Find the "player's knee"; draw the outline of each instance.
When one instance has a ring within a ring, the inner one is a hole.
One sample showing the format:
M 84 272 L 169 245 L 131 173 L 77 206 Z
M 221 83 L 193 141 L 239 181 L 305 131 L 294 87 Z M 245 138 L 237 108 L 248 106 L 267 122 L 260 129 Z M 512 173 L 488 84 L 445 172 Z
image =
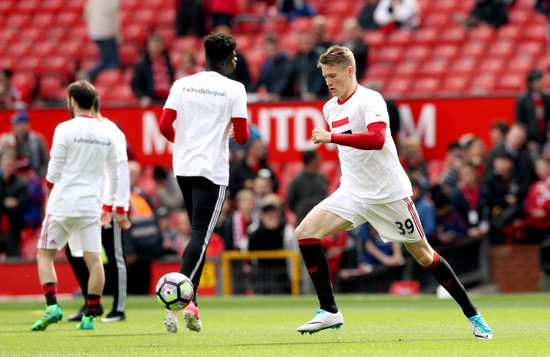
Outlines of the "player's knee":
M 433 255 L 426 253 L 423 252 L 422 254 L 415 256 L 415 258 L 420 265 L 425 266 L 423 267 L 429 266 L 433 263 L 433 259 L 434 259 Z
M 303 224 L 300 224 L 295 230 L 295 235 L 298 240 L 302 239 L 309 238 L 313 237 L 313 233 L 308 227 Z

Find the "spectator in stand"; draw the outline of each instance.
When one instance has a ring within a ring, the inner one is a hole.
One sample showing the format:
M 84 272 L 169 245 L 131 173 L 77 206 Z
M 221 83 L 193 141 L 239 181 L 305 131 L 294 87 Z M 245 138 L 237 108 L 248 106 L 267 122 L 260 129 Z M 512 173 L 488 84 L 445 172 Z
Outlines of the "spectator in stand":
M 491 149 L 498 145 L 503 143 L 507 133 L 509 129 L 509 127 L 508 123 L 504 120 L 498 120 L 492 124 L 490 131 L 491 147 Z
M 219 26 L 224 26 L 231 27 L 231 23 L 233 18 L 238 14 L 239 6 L 239 2 L 236 0 L 210 0 L 210 10 L 212 21 L 212 27 L 215 28 Z
M 12 81 L 13 73 L 10 69 L 4 68 L 0 73 L 0 109 L 21 110 L 25 110 L 30 102 L 30 94 L 27 88 L 22 88 L 17 85 Z
M 477 1 L 467 17 L 463 22 L 466 27 L 470 28 L 481 25 L 488 25 L 497 28 L 507 23 L 508 21 L 507 8 L 507 4 L 500 0 L 477 0 Z
M 550 220 L 550 156 L 540 156 L 535 162 L 535 169 L 537 174 L 538 180 L 532 184 L 529 188 L 524 205 L 526 216 L 534 219 L 533 228 L 530 228 L 528 233 L 529 241 L 536 242 L 540 242 L 549 234 L 550 226 L 548 223 Z
M 545 144 L 542 149 L 542 155 L 550 157 L 550 127 L 547 132 L 547 140 Z
M 294 90 L 291 79 L 291 62 L 285 52 L 279 49 L 276 37 L 267 34 L 264 47 L 266 58 L 262 65 L 259 77 L 256 83 L 252 89 L 253 92 L 264 89 L 266 94 L 260 94 L 263 101 L 268 102 L 277 101 L 282 98 L 294 96 Z
M 426 197 L 425 188 L 421 186 L 422 174 L 413 171 L 409 176 L 411 181 L 413 195 L 411 197 L 414 203 L 424 231 L 425 235 L 428 239 L 433 236 L 436 231 L 436 220 L 435 209 L 431 201 Z
M 492 158 L 493 162 L 493 169 L 487 179 L 482 185 L 479 204 L 483 207 L 489 207 L 488 219 L 490 226 L 490 235 L 492 243 L 502 243 L 504 239 L 501 229 L 514 220 L 522 217 L 522 202 L 528 187 L 525 183 L 518 180 L 514 173 L 514 160 L 510 153 L 502 149 L 493 154 Z
M 166 170 L 161 166 L 155 166 L 153 172 L 153 179 L 155 183 L 154 187 L 154 191 L 150 197 L 150 201 L 153 207 L 157 209 L 164 206 L 168 211 L 170 213 L 176 209 L 182 209 L 184 203 L 183 196 L 172 173 L 168 174 Z
M 162 240 L 162 256 L 168 256 L 177 254 L 177 250 L 173 248 L 173 243 L 176 235 L 174 227 L 172 225 L 172 221 L 171 216 L 168 210 L 164 207 L 159 207 L 156 211 L 160 233 Z
M 412 172 L 419 172 L 422 178 L 421 178 L 420 182 L 423 187 L 428 187 L 430 180 L 427 169 L 427 164 L 423 157 L 422 148 L 420 140 L 412 137 L 408 137 L 401 142 L 400 149 L 400 160 L 406 172 L 409 174 Z
M 85 9 L 84 14 L 88 29 L 89 36 L 96 44 L 100 53 L 100 60 L 98 64 L 85 74 L 81 75 L 82 79 L 89 80 L 93 82 L 99 73 L 106 69 L 115 69 L 119 67 L 119 57 L 117 44 L 122 38 L 119 15 L 120 0 L 88 0 Z
M 148 37 L 146 48 L 143 57 L 134 67 L 133 76 L 131 82 L 132 91 L 138 99 L 140 107 L 146 108 L 155 103 L 163 103 L 168 96 L 170 89 L 175 77 L 173 68 L 169 57 L 165 47 L 164 40 L 161 36 L 153 34 Z
M 17 156 L 28 159 L 30 165 L 40 177 L 44 177 L 46 173 L 49 159 L 48 154 L 43 136 L 40 133 L 30 130 L 29 117 L 28 112 L 22 111 L 13 115 L 11 119 L 12 126 L 12 130 L 16 143 Z
M 414 30 L 418 28 L 420 24 L 420 7 L 417 0 L 380 0 L 374 12 L 374 19 L 379 26 L 380 30 L 385 31 L 391 31 L 395 29 L 410 30 Z
M 27 203 L 22 216 L 24 228 L 29 228 L 34 234 L 41 224 L 43 216 L 43 208 L 45 201 L 45 191 L 42 180 L 31 167 L 29 161 L 25 158 L 21 158 L 17 160 L 17 175 L 26 183 L 28 195 Z
M 494 173 L 493 164 L 494 158 L 496 154 L 505 151 L 512 157 L 514 165 L 513 164 L 514 176 L 517 181 L 524 186 L 528 186 L 535 181 L 535 174 L 532 160 L 529 153 L 525 147 L 527 135 L 527 130 L 525 125 L 516 123 L 510 129 L 507 134 L 503 143 L 494 147 L 489 154 L 486 160 L 485 168 L 483 174 L 483 181 L 485 181 Z
M 268 197 L 267 195 L 262 202 L 261 207 L 260 222 L 257 227 L 251 227 L 251 231 L 249 235 L 248 248 L 249 251 L 267 250 L 279 250 L 284 249 L 287 244 L 295 239 L 292 227 L 281 222 L 282 204 L 275 194 Z M 289 275 L 287 271 L 287 264 L 285 259 L 260 259 L 253 265 L 253 275 L 254 291 L 258 294 L 275 294 L 288 293 L 290 290 L 290 284 Z
M 129 171 L 131 192 L 130 197 L 129 219 L 132 224 L 125 239 L 125 246 L 127 255 L 128 273 L 128 294 L 149 294 L 149 289 L 151 278 L 151 261 L 159 255 L 162 249 L 162 242 L 157 218 L 148 197 L 139 187 L 139 179 L 141 175 L 141 165 L 135 161 L 128 161 L 128 167 Z
M 319 52 L 316 48 L 314 34 L 311 32 L 302 32 L 298 34 L 299 50 L 292 62 L 292 78 L 298 91 L 300 98 L 305 101 L 311 101 L 327 97 L 327 87 L 320 68 L 316 65 L 319 57 L 323 52 Z
M 15 152 L 11 151 L 7 151 L 2 154 L 0 161 L 0 167 L 1 171 L 0 176 L 1 180 L 0 189 L 0 253 L 4 253 L 8 256 L 20 256 L 20 241 L 23 224 L 22 216 L 27 204 L 28 193 L 26 184 L 22 178 L 17 175 L 16 168 L 17 157 Z
M 175 236 L 172 242 L 172 248 L 176 251 L 178 256 L 181 257 L 185 248 L 190 241 L 191 227 L 188 212 L 182 209 L 177 209 L 173 214 L 175 226 Z
M 236 57 L 237 61 L 236 66 L 234 71 L 228 74 L 225 74 L 226 77 L 242 83 L 248 92 L 250 88 L 250 74 L 247 62 L 245 56 L 240 52 L 236 49 Z M 213 33 L 221 33 L 231 35 L 231 28 L 225 25 L 221 25 L 214 28 Z
M 367 69 L 369 48 L 368 45 L 363 38 L 362 31 L 356 19 L 354 18 L 349 18 L 344 21 L 343 25 L 344 41 L 341 45 L 350 49 L 354 55 L 356 63 L 356 75 L 359 81 L 362 79 Z
M 362 30 L 377 30 L 379 26 L 374 19 L 374 13 L 379 1 L 380 0 L 366 0 L 362 9 L 358 17 L 358 22 Z
M 458 142 L 451 142 L 447 147 L 446 155 L 439 170 L 430 171 L 432 175 L 430 185 L 441 185 L 448 194 L 455 188 L 458 183 L 459 177 L 459 168 L 463 160 L 463 152 L 462 148 Z
M 479 205 L 479 200 L 481 188 L 481 177 L 478 173 L 476 165 L 469 161 L 463 161 L 460 167 L 460 173 L 458 186 L 452 191 L 449 197 L 451 206 L 461 215 L 463 221 L 467 222 L 468 230 L 468 236 L 476 238 L 480 238 L 488 233 L 485 226 L 481 224 L 481 208 Z
M 189 35 L 193 35 L 201 37 L 206 34 L 205 23 L 205 15 L 203 11 L 204 0 L 176 0 L 176 17 L 175 21 L 176 35 L 177 37 Z
M 519 97 L 516 102 L 516 122 L 524 124 L 527 128 L 527 146 L 530 153 L 535 157 L 540 154 L 547 139 L 546 134 L 550 127 L 550 95 L 544 92 L 543 87 L 543 73 L 535 69 L 530 71 L 526 78 L 527 88 L 527 92 Z
M 360 233 L 364 249 L 364 262 L 371 268 L 363 268 L 366 272 L 380 266 L 393 267 L 404 266 L 405 260 L 403 256 L 401 244 L 397 242 L 384 242 L 374 228 L 368 222 L 362 225 Z
M 334 44 L 331 41 L 327 39 L 326 32 L 327 25 L 325 16 L 319 14 L 314 16 L 312 20 L 312 31 L 314 34 L 316 45 L 316 50 L 322 53 L 326 51 L 330 47 Z
M 550 1 L 546 0 L 536 0 L 535 9 L 542 14 L 547 18 L 547 25 L 546 23 L 547 31 L 547 37 L 546 35 L 547 45 L 548 49 L 550 49 Z M 548 67 L 549 69 L 550 67 L 550 62 Z
M 273 184 L 274 191 L 277 191 L 278 183 L 273 170 L 268 163 L 266 159 L 266 150 L 260 138 L 249 140 L 247 147 L 245 158 L 230 164 L 230 172 L 229 189 L 233 197 L 238 191 L 244 188 L 253 189 L 254 178 L 256 177 L 261 169 L 265 169 L 269 171 Z
M 297 17 L 304 16 L 315 16 L 317 13 L 315 9 L 307 3 L 307 0 L 276 0 L 276 6 L 280 13 L 286 16 L 287 20 L 291 21 L 292 20 Z
M 466 140 L 462 143 L 463 153 L 463 159 L 475 165 L 477 171 L 477 175 L 479 178 L 482 177 L 484 169 L 486 157 L 487 156 L 485 143 L 481 138 L 476 136 L 472 136 Z
M 435 246 L 440 245 L 451 244 L 458 241 L 466 236 L 467 227 L 465 222 L 459 214 L 450 203 L 449 197 L 447 195 L 440 186 L 434 186 L 431 191 L 432 199 L 435 205 L 436 219 L 437 225 L 435 234 L 432 235 L 431 240 Z
M 192 75 L 202 71 L 203 69 L 197 63 L 193 50 L 185 49 L 178 56 L 178 66 L 176 69 L 176 79 L 178 79 Z
M 316 151 L 303 151 L 303 158 L 304 166 L 303 171 L 293 178 L 289 186 L 286 200 L 289 207 L 295 215 L 297 219 L 296 225 L 300 223 L 302 214 L 305 208 L 310 208 L 312 203 L 317 204 L 326 197 L 328 189 L 328 183 L 326 178 L 319 170 L 321 162 L 321 158 Z
M 246 250 L 248 247 L 248 236 L 247 229 L 254 221 L 253 213 L 255 204 L 254 193 L 251 189 L 241 189 L 235 196 L 236 208 L 234 212 L 223 221 L 220 233 L 224 239 L 225 250 Z

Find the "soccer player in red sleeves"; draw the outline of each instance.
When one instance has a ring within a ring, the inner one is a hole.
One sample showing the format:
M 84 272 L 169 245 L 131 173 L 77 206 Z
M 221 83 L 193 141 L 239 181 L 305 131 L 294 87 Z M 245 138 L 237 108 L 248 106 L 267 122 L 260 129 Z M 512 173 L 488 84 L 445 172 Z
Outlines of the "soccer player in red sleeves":
M 160 123 L 161 133 L 170 141 L 174 143 L 173 158 L 173 170 L 183 194 L 191 225 L 190 240 L 183 253 L 179 272 L 190 278 L 195 288 L 195 295 L 192 302 L 184 309 L 184 316 L 188 330 L 199 332 L 203 325 L 199 318 L 196 295 L 205 259 L 205 253 L 212 233 L 220 214 L 226 195 L 226 189 L 229 182 L 229 155 L 228 140 L 231 135 L 242 146 L 248 139 L 246 92 L 242 83 L 224 77 L 236 68 L 236 40 L 230 35 L 220 33 L 207 36 L 204 41 L 206 64 L 205 71 L 177 80 L 172 87 L 164 108 Z M 166 310 L 164 323 L 169 333 L 177 332 L 177 312 Z
M 303 258 L 318 295 L 320 307 L 311 321 L 299 327 L 296 331 L 314 333 L 329 328 L 339 328 L 344 322 L 343 316 L 336 304 L 333 293 L 327 260 L 320 241 L 326 236 L 343 229 L 353 229 L 368 221 L 377 231 L 384 241 L 404 242 L 406 248 L 423 268 L 432 273 L 435 278 L 450 294 L 460 306 L 471 324 L 475 338 L 491 339 L 493 334 L 446 260 L 433 250 L 427 241 L 411 197 L 412 191 L 411 184 L 398 159 L 396 147 L 390 133 L 387 107 L 381 95 L 358 84 L 355 72 L 355 60 L 351 51 L 345 47 L 336 45 L 331 47 L 317 61 L 327 85 L 334 97 L 323 106 L 323 113 L 331 131 L 318 127 L 313 130 L 312 139 L 315 144 L 328 143 L 337 143 L 342 175 L 340 187 L 330 196 L 313 208 L 297 228 L 296 233 Z

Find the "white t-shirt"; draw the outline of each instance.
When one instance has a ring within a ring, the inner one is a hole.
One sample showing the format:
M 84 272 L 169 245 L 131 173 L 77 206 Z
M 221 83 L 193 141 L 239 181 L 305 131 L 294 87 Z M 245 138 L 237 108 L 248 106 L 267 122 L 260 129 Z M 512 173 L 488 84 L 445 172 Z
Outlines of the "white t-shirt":
M 386 122 L 386 131 L 385 144 L 381 150 L 363 150 L 338 144 L 338 152 L 341 168 L 341 187 L 350 193 L 363 199 L 368 203 L 385 203 L 395 201 L 412 195 L 412 189 L 410 181 L 399 161 L 395 144 L 392 138 L 389 126 L 389 117 L 385 101 L 380 94 L 359 85 L 355 93 L 344 102 L 340 104 L 337 97 L 332 98 L 323 106 L 323 113 L 333 133 L 359 133 L 368 131 L 367 126 L 375 122 Z
M 104 117 L 102 123 L 108 127 L 112 131 L 114 139 L 114 143 L 117 150 L 119 160 L 118 165 L 119 173 L 118 184 L 118 188 L 116 192 L 115 207 L 123 207 L 127 212 L 129 207 L 130 193 L 130 188 L 127 151 L 127 142 L 124 134 L 114 122 Z M 104 194 L 104 200 L 107 199 L 106 195 L 110 190 L 110 182 L 106 180 Z
M 54 133 L 46 180 L 54 184 L 48 200 L 46 212 L 52 215 L 72 217 L 99 216 L 101 211 L 102 195 L 106 177 L 110 184 L 110 191 L 106 193 L 106 198 L 103 203 L 112 205 L 118 185 L 118 155 L 111 130 L 96 118 L 79 116 L 71 120 L 65 121 L 57 126 Z
M 176 81 L 172 87 L 164 108 L 177 111 L 177 118 L 175 122 L 175 135 L 173 155 L 173 170 L 175 176 L 202 176 L 219 185 L 228 185 L 229 177 L 229 154 L 228 141 L 231 118 L 247 118 L 246 93 L 244 86 L 239 82 L 229 79 L 214 71 L 204 71 L 191 76 L 185 77 Z

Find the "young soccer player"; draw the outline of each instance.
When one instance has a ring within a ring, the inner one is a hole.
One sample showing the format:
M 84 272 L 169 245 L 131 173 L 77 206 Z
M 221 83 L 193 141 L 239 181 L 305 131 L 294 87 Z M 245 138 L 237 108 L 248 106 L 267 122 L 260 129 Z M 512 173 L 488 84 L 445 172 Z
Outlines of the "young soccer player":
M 328 263 L 321 245 L 321 238 L 343 229 L 352 229 L 368 221 L 376 230 L 384 241 L 403 242 L 408 250 L 423 268 L 431 272 L 438 282 L 443 285 L 460 306 L 470 323 L 476 338 L 492 339 L 493 335 L 474 304 L 470 300 L 464 288 L 447 262 L 433 250 L 426 239 L 411 196 L 412 192 L 411 184 L 397 157 L 397 152 L 389 128 L 389 120 L 386 105 L 381 95 L 358 84 L 355 73 L 355 61 L 352 52 L 344 46 L 331 46 L 318 60 L 328 88 L 334 97 L 325 104 L 323 112 L 331 131 L 318 127 L 312 131 L 313 143 L 337 143 L 342 175 L 340 187 L 330 196 L 313 208 L 297 228 L 296 233 L 303 258 L 318 295 L 320 307 L 311 321 L 299 327 L 296 331 L 313 333 L 329 328 L 338 328 L 343 324 L 344 319 L 335 302 L 331 284 Z
M 232 36 L 219 33 L 207 36 L 204 41 L 206 64 L 205 71 L 177 80 L 172 87 L 164 108 L 160 123 L 160 130 L 167 139 L 174 143 L 173 158 L 173 170 L 183 194 L 191 225 L 190 240 L 183 253 L 179 272 L 190 278 L 195 286 L 195 295 L 193 301 L 183 310 L 187 328 L 192 331 L 201 331 L 202 323 L 199 318 L 196 294 L 205 259 L 205 253 L 213 230 L 221 212 L 229 179 L 229 159 L 228 140 L 230 135 L 242 146 L 248 139 L 246 95 L 244 85 L 223 76 L 235 70 L 236 60 L 235 54 L 236 42 Z M 177 312 L 166 310 L 164 325 L 170 333 L 177 333 Z
M 101 225 L 111 221 L 112 217 L 111 211 L 118 185 L 118 156 L 111 131 L 96 118 L 92 116 L 92 108 L 97 96 L 95 89 L 88 81 L 78 81 L 71 84 L 68 89 L 68 108 L 73 119 L 59 124 L 55 129 L 46 178 L 47 188 L 46 214 L 38 244 L 37 260 L 39 276 L 46 299 L 47 307 L 43 317 L 32 326 L 31 331 L 43 330 L 50 324 L 59 321 L 63 316 L 56 296 L 57 280 L 54 264 L 54 254 L 68 242 L 74 255 L 83 256 L 89 271 L 87 306 L 86 314 L 76 329 L 93 329 L 96 311 L 100 302 L 105 278 L 101 254 Z M 102 193 L 106 178 L 109 185 L 102 205 Z

